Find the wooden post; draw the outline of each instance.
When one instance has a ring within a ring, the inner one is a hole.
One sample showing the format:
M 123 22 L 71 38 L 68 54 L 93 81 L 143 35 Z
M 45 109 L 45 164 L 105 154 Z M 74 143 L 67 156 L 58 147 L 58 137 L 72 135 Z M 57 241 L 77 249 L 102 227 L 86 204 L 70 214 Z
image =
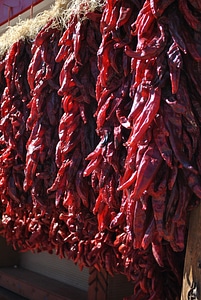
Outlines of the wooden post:
M 32 4 L 30 8 L 30 19 L 34 18 L 33 17 L 33 2 L 32 0 Z
M 102 269 L 101 272 L 97 271 L 94 267 L 91 267 L 89 270 L 89 281 L 88 296 L 88 300 L 107 300 L 108 282 L 108 273 Z
M 189 229 L 187 245 L 185 260 L 183 276 L 183 284 L 182 291 L 181 300 L 190 300 L 192 299 L 197 300 L 201 299 L 201 242 L 201 205 L 200 205 L 192 211 L 190 217 Z
M 121 300 L 125 297 L 127 297 L 133 294 L 133 283 L 128 281 L 128 279 L 124 276 L 120 274 L 116 274 L 113 276 L 109 275 L 106 271 L 102 269 L 101 272 L 97 271 L 93 266 L 89 270 L 89 279 L 88 296 L 88 300 Z

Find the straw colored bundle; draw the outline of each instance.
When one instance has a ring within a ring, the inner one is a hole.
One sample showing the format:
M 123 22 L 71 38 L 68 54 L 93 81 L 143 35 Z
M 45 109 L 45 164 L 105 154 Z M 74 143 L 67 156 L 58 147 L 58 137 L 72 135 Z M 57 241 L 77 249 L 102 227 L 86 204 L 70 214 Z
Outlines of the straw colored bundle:
M 14 26 L 8 27 L 8 29 L 0 38 L 0 57 L 4 56 L 7 51 L 16 41 L 21 40 L 29 39 L 33 40 L 39 31 L 50 19 L 54 19 L 52 26 L 60 28 L 65 28 L 66 23 L 72 14 L 76 14 L 83 18 L 87 12 L 96 10 L 96 9 L 100 10 L 103 5 L 103 1 L 99 0 L 77 0 L 73 1 L 65 0 L 56 0 L 54 5 L 48 10 L 45 10 L 32 19 L 28 19 L 24 20 L 19 19 L 19 22 Z

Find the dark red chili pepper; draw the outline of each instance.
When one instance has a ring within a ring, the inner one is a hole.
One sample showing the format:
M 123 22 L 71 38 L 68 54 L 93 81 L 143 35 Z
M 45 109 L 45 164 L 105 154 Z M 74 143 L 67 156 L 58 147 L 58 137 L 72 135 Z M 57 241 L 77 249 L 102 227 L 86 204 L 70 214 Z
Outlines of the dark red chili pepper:
M 133 220 L 133 226 L 134 240 L 133 245 L 134 249 L 136 249 L 141 248 L 141 243 L 144 236 L 145 230 L 145 226 L 146 214 L 145 210 L 142 209 L 142 204 L 138 199 L 135 204 Z
M 154 238 L 155 234 L 155 223 L 154 219 L 152 219 L 149 225 L 146 230 L 141 244 L 143 249 L 147 249 L 150 244 Z
M 127 145 L 130 147 L 135 147 L 136 145 L 143 136 L 143 135 L 146 131 L 153 120 L 153 119 L 158 111 L 160 104 L 161 89 L 152 89 L 150 92 L 149 98 L 144 106 L 144 107 L 141 113 L 135 121 L 136 127 L 134 124 L 133 128 L 132 133 L 128 141 L 127 140 Z
M 119 16 L 119 17 L 116 23 L 116 28 L 118 28 L 122 26 L 127 23 L 130 17 L 131 17 L 132 11 L 130 6 L 126 1 L 122 1 L 122 6 L 120 7 Z
M 170 76 L 172 88 L 172 94 L 176 94 L 176 91 L 177 93 L 180 77 L 180 71 L 182 67 L 182 59 L 180 51 L 176 43 L 173 43 L 169 49 L 168 53 L 168 62 L 170 70 Z
M 179 0 L 179 8 L 186 21 L 190 26 L 192 28 L 196 31 L 201 31 L 201 26 L 200 22 L 201 20 L 200 18 L 195 16 L 191 11 L 186 0 L 180 1 L 182 0 Z
M 128 119 L 129 121 L 136 120 L 140 114 L 144 107 L 146 102 L 146 98 L 142 96 L 142 87 L 140 84 L 136 89 L 135 95 L 134 97 L 132 106 L 128 116 Z
M 152 57 L 156 57 L 162 52 L 164 48 L 166 43 L 166 39 L 164 29 L 162 24 L 158 24 L 158 28 L 160 32 L 160 37 L 153 37 L 153 39 L 144 47 L 140 48 L 140 50 L 137 49 L 137 51 L 133 51 L 128 47 L 130 46 L 125 46 L 125 53 L 129 56 L 138 59 L 146 59 Z
M 166 120 L 165 119 L 165 124 L 169 132 L 169 140 L 175 156 L 184 168 L 191 170 L 193 173 L 197 174 L 198 172 L 192 165 L 190 161 L 188 159 L 186 155 L 183 151 L 183 141 L 179 140 L 177 128 L 172 124 Z M 179 117 L 175 115 L 175 121 L 177 118 L 178 122 L 182 122 L 180 120 L 180 115 Z
M 159 18 L 164 12 L 175 0 L 167 0 L 169 1 L 164 0 L 160 1 L 162 0 L 150 0 L 150 7 L 153 14 L 156 18 Z
M 50 37 L 53 33 L 58 32 L 58 29 L 56 27 L 52 26 L 54 20 L 52 19 L 51 18 L 41 30 L 36 37 L 34 41 L 34 45 L 32 46 L 33 50 L 34 51 L 35 51 L 37 47 L 43 44 L 44 40 L 45 40 Z
M 134 287 L 133 299 L 177 299 L 180 294 L 182 267 L 173 267 L 175 257 L 179 257 L 185 247 L 187 211 L 201 195 L 199 142 L 200 130 L 200 102 L 201 90 L 199 86 L 200 69 L 199 46 L 200 34 L 195 28 L 199 19 L 199 4 L 192 0 L 180 8 L 175 1 L 154 0 L 140 1 L 109 0 L 97 11 L 88 13 L 86 20 L 74 15 L 67 21 L 64 32 L 51 28 L 51 20 L 37 35 L 35 41 L 22 41 L 12 46 L 5 57 L 5 67 L 0 65 L 0 99 L 0 127 L 1 133 L 0 146 L 0 187 L 3 234 L 13 246 L 22 250 L 46 250 L 71 259 L 81 266 L 95 266 L 100 271 L 102 267 L 111 274 L 122 273 L 132 280 Z M 180 15 L 183 8 L 185 16 Z
M 134 189 L 131 195 L 131 198 L 134 199 L 138 198 L 138 200 L 143 193 L 149 186 L 151 182 L 154 178 L 162 162 L 162 158 L 158 150 L 155 145 L 150 145 L 144 154 L 141 162 L 137 171 L 137 177 Z
M 191 0 L 189 1 L 192 6 L 198 10 L 200 10 L 201 9 L 201 5 L 199 1 L 200 0 Z

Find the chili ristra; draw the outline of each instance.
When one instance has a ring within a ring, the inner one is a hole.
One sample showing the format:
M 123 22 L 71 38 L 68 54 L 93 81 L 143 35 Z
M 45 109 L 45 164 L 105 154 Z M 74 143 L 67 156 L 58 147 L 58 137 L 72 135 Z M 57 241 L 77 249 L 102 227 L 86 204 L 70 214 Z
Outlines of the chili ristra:
M 102 9 L 86 13 L 86 18 L 72 13 L 64 29 L 53 27 L 54 20 L 50 19 L 33 40 L 21 40 L 14 43 L 0 61 L 0 193 L 2 221 L 2 234 L 13 247 L 21 251 L 31 250 L 55 252 L 61 257 L 71 259 L 81 268 L 94 266 L 100 271 L 102 267 L 111 275 L 121 273 L 133 282 L 133 295 L 124 299 L 154 300 L 159 299 L 175 300 L 180 296 L 189 211 L 198 203 L 201 196 L 200 126 L 201 122 L 200 87 L 200 6 L 199 1 L 118 0 L 114 1 L 109 0 L 104 2 Z

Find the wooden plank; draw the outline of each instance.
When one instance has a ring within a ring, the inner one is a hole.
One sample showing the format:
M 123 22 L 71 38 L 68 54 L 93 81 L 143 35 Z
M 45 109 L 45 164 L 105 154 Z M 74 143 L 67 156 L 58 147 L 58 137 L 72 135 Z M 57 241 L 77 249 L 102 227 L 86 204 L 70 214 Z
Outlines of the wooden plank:
M 78 289 L 55 280 L 28 270 L 20 268 L 0 268 L 0 286 L 5 288 L 15 293 L 31 300 L 45 299 L 48 300 L 76 300 L 78 299 L 87 300 L 87 292 Z
M 0 287 L 0 300 L 28 300 L 28 299 L 18 295 L 10 291 Z
M 105 270 L 101 270 L 101 272 L 100 272 L 93 267 L 92 266 L 89 270 L 89 279 L 88 296 L 88 300 L 107 300 L 108 284 L 108 274 Z
M 183 283 L 181 296 L 181 300 L 197 300 L 201 299 L 201 204 L 196 208 L 191 212 L 190 219 L 188 237 L 187 244 L 185 260 L 183 276 Z M 200 290 L 200 295 L 198 294 Z

